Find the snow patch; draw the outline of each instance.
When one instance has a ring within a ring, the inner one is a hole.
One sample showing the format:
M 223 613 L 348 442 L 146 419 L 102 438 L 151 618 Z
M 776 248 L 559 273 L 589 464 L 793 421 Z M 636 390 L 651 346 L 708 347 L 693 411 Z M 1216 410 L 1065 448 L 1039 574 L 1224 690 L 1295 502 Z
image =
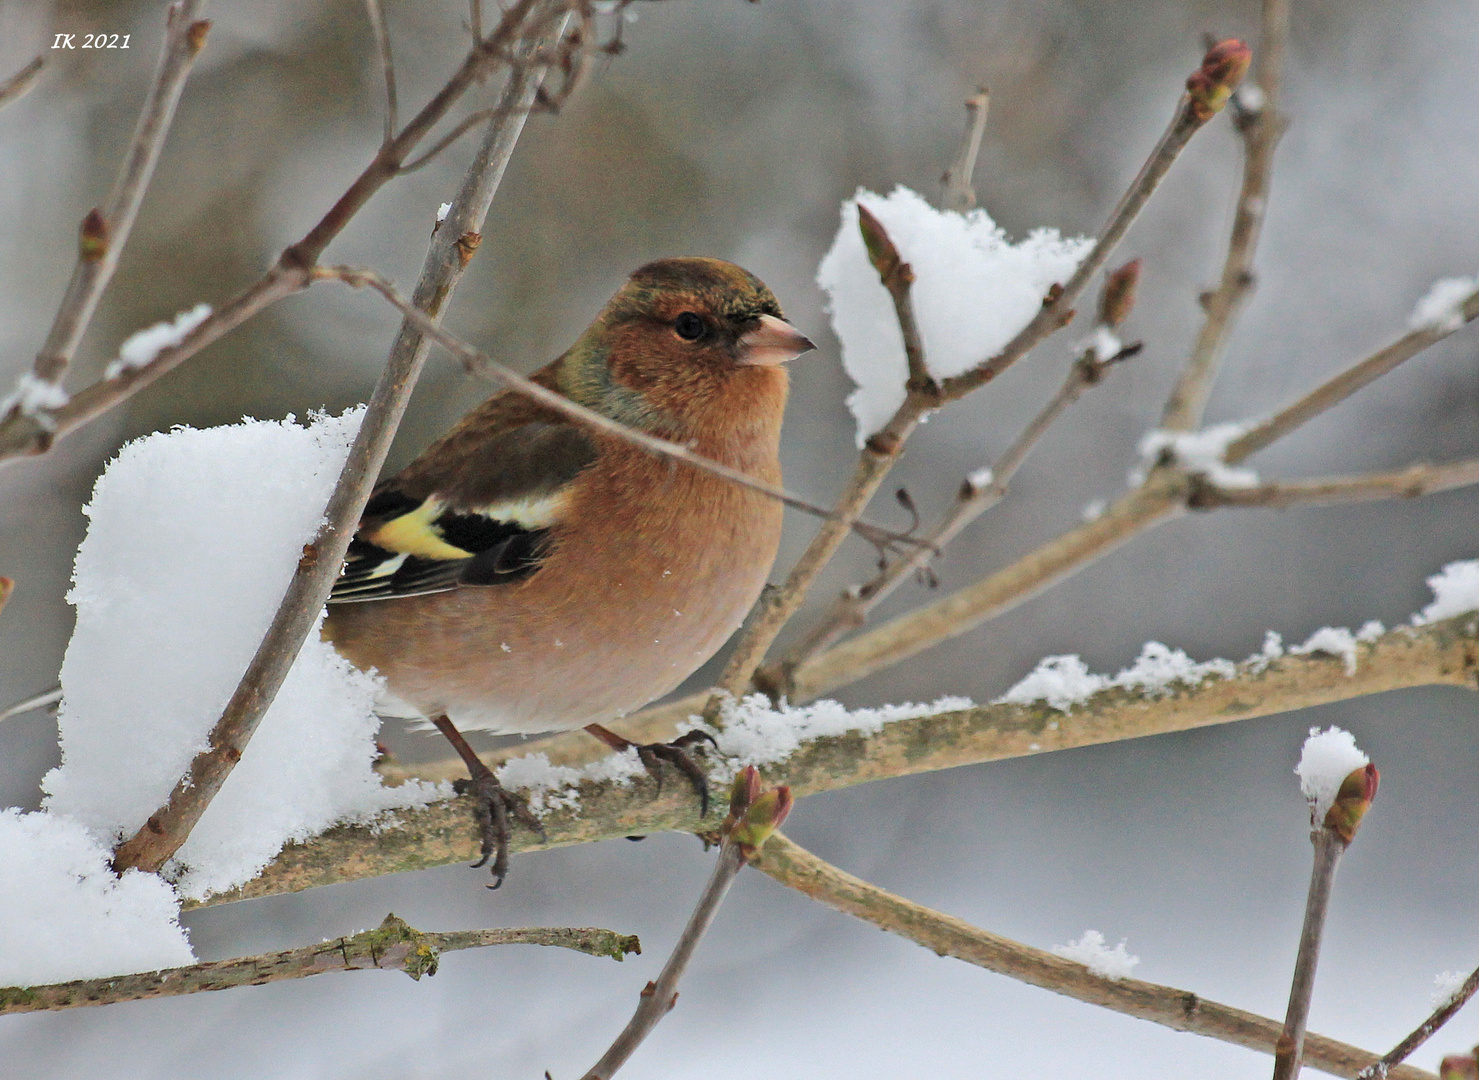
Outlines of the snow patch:
M 962 214 L 934 209 L 921 195 L 901 186 L 885 197 L 862 189 L 842 206 L 840 230 L 818 269 L 817 282 L 828 295 L 828 309 L 841 346 L 844 367 L 858 388 L 847 401 L 858 423 L 858 445 L 883 426 L 904 400 L 907 365 L 893 303 L 869 260 L 857 222 L 860 203 L 876 216 L 915 275 L 912 300 L 929 371 L 939 379 L 963 373 L 997 352 L 1036 314 L 1049 287 L 1067 280 L 1091 246 L 1089 239 L 1065 239 L 1052 229 L 1037 229 L 1015 245 L 983 209 Z
M 1441 1008 L 1451 1003 L 1457 998 L 1469 976 L 1469 972 L 1445 970 L 1434 976 L 1434 988 L 1430 995 L 1430 1002 L 1434 1009 Z
M 1410 620 L 1415 625 L 1425 625 L 1479 609 L 1479 559 L 1447 563 L 1439 573 L 1427 578 L 1427 583 L 1434 595 L 1434 600 Z
M 109 866 L 110 851 L 80 823 L 58 814 L 0 810 L 0 953 L 0 986 L 30 986 L 140 972 L 195 963 L 195 957 L 178 920 L 179 905 L 174 890 L 157 876 L 132 869 L 116 877 Z
M 1294 771 L 1300 778 L 1302 792 L 1310 804 L 1313 823 L 1323 823 L 1345 779 L 1353 772 L 1369 764 L 1369 757 L 1358 748 L 1351 732 L 1332 726 L 1323 732 L 1313 727 L 1304 744 L 1299 762 Z
M 1322 653 L 1343 659 L 1346 676 L 1353 676 L 1357 670 L 1358 638 L 1346 627 L 1327 627 L 1315 631 L 1303 644 L 1289 648 L 1290 655 L 1303 655 Z M 1368 632 L 1373 624 L 1369 623 L 1362 627 L 1363 632 Z M 1382 624 L 1374 623 L 1378 628 Z
M 259 643 L 322 513 L 363 414 L 357 408 L 338 417 L 314 416 L 309 423 L 255 421 L 204 430 L 180 428 L 135 440 L 121 449 L 95 487 L 68 597 L 78 614 L 61 673 L 64 694 L 58 717 L 63 763 L 43 779 L 47 810 L 72 816 L 104 841 L 130 835 L 163 803 L 216 722 Z M 424 803 L 451 793 L 447 787 L 413 783 L 387 789 L 374 774 L 377 679 L 355 669 L 313 631 L 244 755 L 167 870 L 189 898 L 226 890 L 252 877 L 289 841 L 307 839 L 339 821 L 369 819 L 382 810 Z
M 45 410 L 60 408 L 70 400 L 69 396 L 60 384 L 37 377 L 33 371 L 26 371 L 18 378 L 15 390 L 0 401 L 0 417 L 6 416 L 15 408 L 24 416 L 37 417 Z
M 1146 643 L 1135 663 L 1112 677 L 1091 672 L 1077 655 L 1051 656 L 1043 659 L 1032 672 L 1008 690 L 996 703 L 1026 706 L 1041 702 L 1058 711 L 1067 712 L 1100 691 L 1116 687 L 1163 697 L 1178 685 L 1194 686 L 1209 678 L 1230 678 L 1237 674 L 1236 665 L 1222 658 L 1197 663 L 1183 651 L 1152 641 Z
M 1126 939 L 1122 939 L 1112 950 L 1107 947 L 1102 933 L 1089 928 L 1077 942 L 1053 947 L 1052 952 L 1065 959 L 1083 964 L 1092 973 L 1112 981 L 1117 981 L 1132 975 L 1134 968 L 1141 959 L 1126 952 Z
M 180 313 L 172 320 L 162 321 L 129 336 L 120 346 L 118 357 L 108 365 L 104 373 L 104 379 L 112 379 L 127 371 L 145 366 L 156 358 L 161 351 L 179 345 L 187 335 L 212 314 L 211 305 L 200 303 L 188 311 Z
M 1479 286 L 1479 278 L 1453 277 L 1437 280 L 1416 304 L 1408 320 L 1409 328 L 1415 331 L 1428 330 L 1451 333 L 1461 328 L 1464 324 L 1463 303 Z
M 1130 476 L 1133 487 L 1142 483 L 1149 468 L 1166 454 L 1191 473 L 1205 476 L 1207 480 L 1221 488 L 1230 489 L 1255 487 L 1260 483 L 1257 473 L 1250 469 L 1233 467 L 1226 464 L 1225 458 L 1228 446 L 1249 430 L 1249 425 L 1242 423 L 1225 423 L 1195 432 L 1150 431 L 1139 441 L 1138 450 L 1143 465 Z

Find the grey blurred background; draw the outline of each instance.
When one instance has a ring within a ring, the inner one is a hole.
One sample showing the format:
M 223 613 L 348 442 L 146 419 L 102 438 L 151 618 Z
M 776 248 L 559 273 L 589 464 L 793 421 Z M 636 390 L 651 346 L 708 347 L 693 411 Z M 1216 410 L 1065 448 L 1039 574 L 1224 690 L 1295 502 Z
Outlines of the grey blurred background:
M 637 6 L 627 54 L 603 64 L 561 115 L 531 120 L 448 323 L 497 357 L 529 371 L 565 347 L 632 267 L 665 254 L 720 255 L 755 270 L 821 350 L 796 363 L 784 452 L 788 487 L 821 502 L 837 491 L 855 461 L 847 389 L 812 276 L 854 188 L 907 184 L 931 197 L 958 138 L 962 99 L 980 82 L 994 93 L 976 184 L 983 204 L 1014 236 L 1042 224 L 1093 232 L 1163 125 L 1204 34 L 1253 34 L 1254 0 L 932 0 L 905 4 L 866 0 L 677 0 Z M 1475 811 L 1479 704 L 1471 693 L 1418 690 L 1221 728 L 890 782 L 805 800 L 791 818 L 792 835 L 855 874 L 1044 948 L 1097 928 L 1143 958 L 1136 974 L 1281 1017 L 1306 884 L 1309 850 L 1293 764 L 1309 725 L 1348 726 L 1383 770 L 1382 797 L 1341 870 L 1311 1027 L 1381 1051 L 1427 1013 L 1433 974 L 1479 964 Z M 198 955 L 215 958 L 301 944 L 375 925 L 389 909 L 424 928 L 566 923 L 640 932 L 647 954 L 622 964 L 526 949 L 457 954 L 428 982 L 372 973 L 0 1022 L 0 1072 L 19 1077 L 364 1078 L 579 1075 L 625 1022 L 639 987 L 656 973 L 711 863 L 692 838 L 665 836 L 520 857 L 500 893 L 463 866 L 230 906 L 187 917 Z M 1479 10 L 1469 0 L 1296 0 L 1286 107 L 1294 122 L 1280 150 L 1257 291 L 1234 337 L 1209 422 L 1267 411 L 1396 335 L 1430 281 L 1478 266 Z M 1080 1005 L 924 952 L 745 874 L 702 948 L 679 1003 L 624 1076 L 969 1077 L 1022 1074 L 1265 1076 L 1267 1058 Z M 845 691 L 849 704 L 999 694 L 1047 653 L 1079 652 L 1094 670 L 1114 671 L 1153 637 L 1203 658 L 1248 655 L 1273 628 L 1295 643 L 1319 626 L 1401 621 L 1429 598 L 1422 580 L 1448 560 L 1479 555 L 1472 490 L 1413 502 L 1331 510 L 1219 513 L 1166 526 L 1004 618 Z M 73 375 L 90 380 L 126 333 L 197 303 L 229 298 L 317 218 L 375 149 L 382 95 L 362 6 L 350 0 L 221 3 L 130 246 Z M 71 627 L 64 595 L 89 487 L 118 444 L 157 428 L 342 408 L 367 396 L 396 324 L 375 300 L 325 286 L 281 304 L 49 454 L 0 472 L 0 569 L 20 583 L 0 625 L 0 699 L 49 686 Z M 15 70 L 58 32 L 132 33 L 129 51 L 54 53 L 40 89 L 0 115 L 0 386 L 30 363 L 70 272 L 76 222 L 105 195 L 157 55 L 163 3 L 0 1 L 0 74 Z M 960 586 L 1076 522 L 1087 501 L 1116 494 L 1197 327 L 1196 293 L 1216 274 L 1230 217 L 1239 149 L 1222 120 L 1194 141 L 1122 249 L 1146 260 L 1140 305 L 1127 330 L 1147 351 L 1077 407 L 1023 468 L 1011 498 L 968 532 L 939 564 L 940 591 Z M 1479 370 L 1469 329 L 1256 460 L 1265 476 L 1357 471 L 1479 453 Z M 928 515 L 945 505 L 964 471 L 989 462 L 1063 375 L 1068 334 L 920 432 L 896 474 Z M 328 254 L 413 282 L 434 214 L 466 164 L 463 147 L 379 194 Z M 420 104 L 462 55 L 459 2 L 388 2 L 404 113 Z M 391 462 L 404 461 L 488 391 L 439 357 L 422 381 Z M 0 804 L 36 806 L 38 777 L 56 761 L 54 724 L 39 714 L 0 725 Z M 1479 1013 L 1462 1015 L 1414 1060 L 1426 1066 L 1479 1040 Z M 815 592 L 814 608 L 870 568 L 872 550 L 854 543 Z M 795 559 L 814 523 L 791 518 L 779 563 Z M 392 735 L 406 755 L 442 753 L 433 736 Z M 889 612 L 926 600 L 924 587 L 906 587 Z

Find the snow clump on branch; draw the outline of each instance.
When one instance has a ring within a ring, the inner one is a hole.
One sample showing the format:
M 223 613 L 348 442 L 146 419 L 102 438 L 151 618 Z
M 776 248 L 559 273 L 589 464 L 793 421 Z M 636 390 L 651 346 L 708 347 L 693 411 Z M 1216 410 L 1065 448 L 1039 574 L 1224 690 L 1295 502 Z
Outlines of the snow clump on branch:
M 1335 801 L 1342 784 L 1351 773 L 1369 764 L 1370 758 L 1357 747 L 1353 735 L 1345 730 L 1333 726 L 1322 732 L 1317 728 L 1311 728 L 1295 772 L 1300 777 L 1302 793 L 1310 803 L 1312 822 L 1323 822 Z
M 1015 245 L 982 208 L 964 214 L 936 210 L 921 195 L 901 186 L 885 197 L 862 189 L 842 205 L 840 230 L 818 269 L 817 282 L 827 294 L 832 324 L 841 344 L 844 367 L 858 388 L 847 400 L 858 423 L 858 446 L 882 427 L 903 402 L 908 374 L 902 336 L 891 299 L 869 259 L 859 227 L 858 204 L 862 203 L 878 219 L 915 276 L 911 296 L 928 369 L 938 380 L 961 374 L 996 354 L 1037 313 L 1050 286 L 1067 280 L 1092 245 L 1086 238 L 1063 238 L 1055 229 L 1037 229 Z

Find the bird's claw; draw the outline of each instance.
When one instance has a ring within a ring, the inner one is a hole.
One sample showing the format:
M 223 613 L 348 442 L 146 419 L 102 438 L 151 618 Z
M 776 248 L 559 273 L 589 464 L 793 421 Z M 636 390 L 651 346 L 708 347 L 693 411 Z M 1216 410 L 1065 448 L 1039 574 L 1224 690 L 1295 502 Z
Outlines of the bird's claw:
M 686 777 L 700 800 L 700 818 L 707 816 L 710 801 L 708 780 L 705 773 L 689 752 L 689 748 L 705 742 L 717 746 L 713 736 L 703 730 L 693 730 L 667 743 L 635 744 L 639 759 L 656 782 L 658 795 L 662 789 L 662 762 L 668 762 Z
M 544 827 L 522 798 L 510 792 L 500 784 L 491 770 L 484 766 L 472 771 L 472 777 L 454 781 L 453 786 L 456 793 L 471 795 L 474 800 L 474 815 L 481 835 L 480 858 L 472 868 L 480 868 L 492 860 L 491 872 L 494 882 L 489 888 L 496 889 L 502 885 L 508 871 L 511 836 L 510 819 L 516 819 L 548 841 Z

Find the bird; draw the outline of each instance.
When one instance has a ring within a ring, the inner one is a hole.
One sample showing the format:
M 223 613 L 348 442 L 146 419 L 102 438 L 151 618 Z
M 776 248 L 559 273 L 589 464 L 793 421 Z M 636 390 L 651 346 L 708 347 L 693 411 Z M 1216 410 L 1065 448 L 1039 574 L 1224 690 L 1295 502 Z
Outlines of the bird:
M 503 789 L 461 732 L 531 733 L 586 729 L 616 750 L 634 746 L 604 726 L 673 690 L 713 655 L 736 630 L 765 585 L 779 544 L 783 506 L 772 497 L 583 424 L 506 388 L 483 402 L 404 468 L 374 487 L 330 598 L 322 634 L 348 661 L 385 679 L 384 714 L 420 717 L 442 730 L 466 764 L 482 839 L 480 867 L 493 855 L 494 889 L 507 873 L 510 814 L 538 828 L 524 803 Z M 529 379 L 631 429 L 666 439 L 773 486 L 780 486 L 779 439 L 788 390 L 787 363 L 816 346 L 786 320 L 774 295 L 753 273 L 716 258 L 661 259 L 636 269 L 569 349 Z M 680 768 L 708 806 L 704 773 L 685 751 L 702 735 L 636 748 L 660 782 L 662 760 Z

